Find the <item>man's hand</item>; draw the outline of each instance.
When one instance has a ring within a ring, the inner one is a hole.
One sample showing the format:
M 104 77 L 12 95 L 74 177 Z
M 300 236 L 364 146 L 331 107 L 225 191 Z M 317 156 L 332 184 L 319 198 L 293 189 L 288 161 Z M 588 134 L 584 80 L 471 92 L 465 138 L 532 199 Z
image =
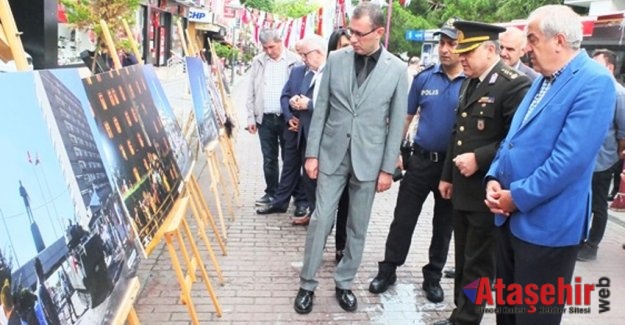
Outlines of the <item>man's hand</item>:
M 452 183 L 444 181 L 440 181 L 438 186 L 440 194 L 441 194 L 442 198 L 447 199 L 451 199 L 451 198 L 453 191 L 453 187 Z
M 471 153 L 466 153 L 456 156 L 453 161 L 463 176 L 468 177 L 472 176 L 478 169 L 478 167 L 474 153 L 470 152 Z
M 318 175 L 318 159 L 316 158 L 307 158 L 304 166 L 306 173 L 310 179 L 317 179 Z
M 387 190 L 391 187 L 392 181 L 392 174 L 382 171 L 380 171 L 377 182 L 377 186 L 376 191 L 379 192 L 383 192 Z
M 498 214 L 506 216 L 510 216 L 513 212 L 517 210 L 516 206 L 513 201 L 511 195 L 510 191 L 502 189 L 500 183 L 496 180 L 491 180 L 487 183 L 486 190 L 486 196 L 485 203 L 492 213 Z
M 248 125 L 247 129 L 250 134 L 255 134 L 257 132 L 257 128 L 255 123 L 251 123 L 253 124 L 248 124 Z
M 299 128 L 299 119 L 296 117 L 292 117 L 288 122 L 288 130 L 294 132 L 298 132 Z

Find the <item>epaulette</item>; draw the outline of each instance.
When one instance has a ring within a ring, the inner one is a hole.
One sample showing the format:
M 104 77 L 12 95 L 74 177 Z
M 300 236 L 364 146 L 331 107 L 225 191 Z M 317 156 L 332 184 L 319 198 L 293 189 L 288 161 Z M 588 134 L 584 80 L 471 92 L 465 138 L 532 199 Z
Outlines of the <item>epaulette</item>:
M 437 65 L 434 63 L 430 63 L 422 69 L 416 74 L 414 75 L 413 79 L 415 79 L 420 75 L 425 72 L 434 68 Z
M 501 76 L 509 80 L 513 80 L 520 76 L 520 72 L 510 67 L 504 65 L 500 70 L 499 73 L 500 71 Z

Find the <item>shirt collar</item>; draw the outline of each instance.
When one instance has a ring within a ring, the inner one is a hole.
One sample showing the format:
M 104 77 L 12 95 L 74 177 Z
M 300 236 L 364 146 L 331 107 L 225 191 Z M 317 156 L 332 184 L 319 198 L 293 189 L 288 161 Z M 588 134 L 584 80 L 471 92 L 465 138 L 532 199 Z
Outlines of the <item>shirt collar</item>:
M 579 55 L 580 51 L 577 51 L 577 53 L 571 57 L 567 63 L 562 67 L 551 75 L 550 76 L 546 76 L 545 79 L 546 80 L 551 83 L 553 83 L 556 79 L 557 77 L 561 75 L 563 71 L 567 68 L 572 60 L 578 55 Z
M 373 61 L 378 62 L 382 52 L 383 47 L 381 46 L 380 45 L 379 49 L 368 56 L 371 59 L 373 59 Z M 361 60 L 364 59 L 365 55 L 362 55 L 355 53 L 357 59 Z
M 480 83 L 484 81 L 484 80 L 487 76 L 500 61 L 502 59 L 497 59 L 495 63 L 489 67 L 486 71 L 479 76 L 479 79 Z

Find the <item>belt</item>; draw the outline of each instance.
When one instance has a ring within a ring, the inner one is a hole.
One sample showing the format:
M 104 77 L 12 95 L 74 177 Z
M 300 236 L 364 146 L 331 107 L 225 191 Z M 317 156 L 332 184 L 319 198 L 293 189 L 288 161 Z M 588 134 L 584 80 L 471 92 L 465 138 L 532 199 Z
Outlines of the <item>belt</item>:
M 413 155 L 417 155 L 418 156 L 429 160 L 433 162 L 441 162 L 444 160 L 446 153 L 444 152 L 438 152 L 428 151 L 424 149 L 418 145 L 413 143 L 412 148 Z
M 269 116 L 274 117 L 274 116 L 276 117 L 280 117 L 281 115 L 281 113 L 265 113 L 262 115 Z

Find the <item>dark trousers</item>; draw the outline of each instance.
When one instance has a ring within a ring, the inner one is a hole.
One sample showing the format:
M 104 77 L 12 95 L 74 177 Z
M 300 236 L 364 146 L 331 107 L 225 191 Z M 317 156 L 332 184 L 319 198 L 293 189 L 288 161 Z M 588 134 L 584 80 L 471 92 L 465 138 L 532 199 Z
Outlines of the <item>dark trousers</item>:
M 610 196 L 613 197 L 619 192 L 620 180 L 621 182 L 620 174 L 623 169 L 624 164 L 624 160 L 619 160 L 611 169 L 613 177 L 612 182 L 612 188 L 610 192 Z
M 336 218 L 336 229 L 335 246 L 337 251 L 341 251 L 345 249 L 347 236 L 347 225 L 349 202 L 349 195 L 348 186 L 345 186 L 339 201 Z M 315 200 L 316 180 L 310 179 L 304 170 L 302 173 L 302 183 L 305 190 L 309 205 L 309 214 L 311 215 L 314 210 L 316 199 Z M 306 136 L 301 136 L 300 147 L 302 165 L 305 161 L 306 141 Z M 349 185 L 349 180 L 347 182 Z
M 348 186 L 346 186 L 343 191 L 340 200 L 339 200 L 336 218 L 335 241 L 335 246 L 337 251 L 341 251 L 345 249 L 346 242 L 347 236 L 347 222 L 348 218 L 349 198 L 349 193 Z
M 446 262 L 452 231 L 452 217 L 453 213 L 451 201 L 442 198 L 438 189 L 443 162 L 435 162 L 419 155 L 412 155 L 406 167 L 406 172 L 400 184 L 394 215 L 386 242 L 385 257 L 380 266 L 380 271 L 387 271 L 383 269 L 389 267 L 388 271 L 394 271 L 396 267 L 404 264 L 411 245 L 411 240 L 424 202 L 431 191 L 435 200 L 431 239 L 429 250 L 429 263 L 422 268 L 425 282 L 438 283 L 442 276 L 442 270 Z
M 279 155 L 282 150 L 283 153 L 284 143 L 283 135 L 285 127 L 285 121 L 280 115 L 272 114 L 264 114 L 262 124 L 257 124 L 258 131 L 263 159 L 263 168 L 266 185 L 265 193 L 271 196 L 274 196 L 278 187 L 280 173 L 279 172 Z
M 474 304 L 465 294 L 462 289 L 473 281 L 482 278 L 493 279 L 495 274 L 495 252 L 498 232 L 494 224 L 494 215 L 489 212 L 478 212 L 454 210 L 453 224 L 455 243 L 455 261 L 456 273 L 454 287 L 454 301 L 456 306 L 452 313 L 450 320 L 456 324 L 480 324 L 483 314 L 479 307 L 484 307 L 485 303 L 478 305 Z
M 593 215 L 591 228 L 587 242 L 594 247 L 598 246 L 604 235 L 607 223 L 608 215 L 608 204 L 607 200 L 610 184 L 612 180 L 612 169 L 593 173 L 592 180 L 592 215 Z
M 497 247 L 497 274 L 504 284 L 518 283 L 522 288 L 531 283 L 539 286 L 549 283 L 556 285 L 560 276 L 568 285 L 571 281 L 579 248 L 579 245 L 560 247 L 550 247 L 535 245 L 521 240 L 512 235 L 508 221 L 500 230 Z M 539 301 L 535 306 L 538 310 L 534 313 L 497 314 L 497 325 L 520 325 L 524 324 L 531 325 L 541 325 L 560 324 L 562 313 L 540 313 L 541 307 L 558 308 L 563 308 L 564 305 L 557 304 L 557 298 L 552 305 L 546 306 Z M 528 308 L 528 304 L 514 307 Z M 505 301 L 507 290 L 503 296 Z
M 302 166 L 302 159 L 301 157 L 298 132 L 290 131 L 285 125 L 283 137 L 284 141 L 282 160 L 283 159 L 282 169 L 278 186 L 276 191 L 273 196 L 274 200 L 274 204 L 280 207 L 288 207 L 292 195 L 296 206 L 308 206 L 308 202 L 301 174 Z

